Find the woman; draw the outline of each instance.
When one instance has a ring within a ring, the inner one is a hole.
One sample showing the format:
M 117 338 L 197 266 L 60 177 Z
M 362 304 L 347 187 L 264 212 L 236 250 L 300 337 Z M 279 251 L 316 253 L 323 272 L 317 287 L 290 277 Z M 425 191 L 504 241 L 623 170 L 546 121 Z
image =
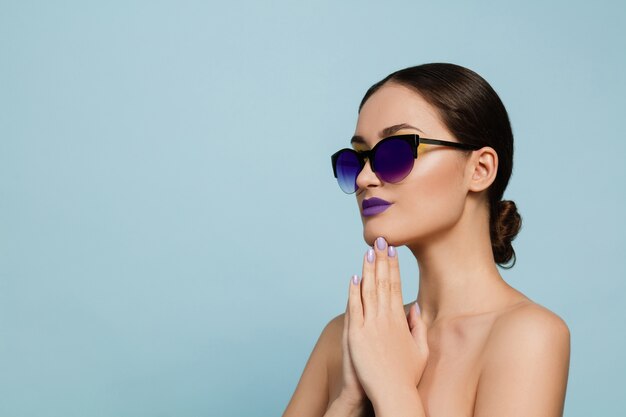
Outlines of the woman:
M 396 71 L 371 87 L 362 100 L 351 150 L 341 150 L 332 156 L 333 170 L 344 193 L 355 193 L 361 213 L 364 239 L 371 247 L 364 256 L 362 275 L 351 277 L 346 312 L 330 321 L 320 335 L 283 417 L 356 416 L 525 416 L 562 416 L 569 368 L 570 333 L 563 319 L 505 283 L 496 265 L 512 267 L 516 258 L 511 244 L 522 223 L 513 201 L 501 200 L 512 171 L 513 137 L 507 113 L 493 88 L 475 72 L 453 64 L 427 64 Z M 419 290 L 416 302 L 403 306 L 396 246 L 407 245 L 419 265 Z

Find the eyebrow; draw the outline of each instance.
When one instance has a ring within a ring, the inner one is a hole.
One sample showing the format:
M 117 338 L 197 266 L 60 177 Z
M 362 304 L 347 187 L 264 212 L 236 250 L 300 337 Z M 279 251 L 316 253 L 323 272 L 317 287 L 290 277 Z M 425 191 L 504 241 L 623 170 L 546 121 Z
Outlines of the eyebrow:
M 396 125 L 390 126 L 383 129 L 379 133 L 379 137 L 382 138 L 390 136 L 394 134 L 398 131 L 404 129 L 414 129 L 424 134 L 424 132 L 418 128 L 406 123 L 402 123 Z M 364 145 L 366 144 L 365 140 L 362 136 L 356 135 L 350 140 L 351 145 L 360 144 Z

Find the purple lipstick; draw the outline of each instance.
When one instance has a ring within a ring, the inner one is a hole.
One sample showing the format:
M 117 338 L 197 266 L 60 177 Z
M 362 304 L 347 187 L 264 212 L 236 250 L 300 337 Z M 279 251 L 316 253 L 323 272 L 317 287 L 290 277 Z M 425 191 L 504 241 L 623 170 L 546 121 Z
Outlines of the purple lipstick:
M 382 199 L 374 197 L 374 198 L 367 199 L 363 200 L 362 205 L 362 214 L 365 216 L 370 216 L 381 213 L 393 204 Z

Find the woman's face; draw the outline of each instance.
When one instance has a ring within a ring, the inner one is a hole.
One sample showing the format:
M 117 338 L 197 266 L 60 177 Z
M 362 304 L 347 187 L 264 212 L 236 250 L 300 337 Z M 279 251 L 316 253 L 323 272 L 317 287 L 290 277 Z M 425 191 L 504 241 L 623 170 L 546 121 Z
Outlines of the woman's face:
M 369 160 L 356 179 L 358 188 L 356 196 L 364 228 L 363 235 L 367 244 L 372 245 L 378 236 L 382 236 L 392 245 L 396 246 L 416 244 L 421 245 L 452 227 L 460 219 L 468 192 L 464 176 L 466 165 L 466 157 L 464 152 L 451 147 L 421 144 L 418 149 L 418 156 L 409 175 L 398 183 L 385 183 L 372 172 Z M 363 139 L 364 143 L 352 143 L 355 150 L 368 150 L 385 137 L 398 134 L 416 133 L 422 137 L 459 142 L 445 127 L 434 108 L 412 89 L 392 83 L 386 83 L 365 102 L 359 114 L 355 134 Z M 369 216 L 363 214 L 362 201 L 374 197 L 380 198 L 392 203 L 385 211 Z M 402 124 L 406 124 L 413 127 L 404 127 L 392 133 L 382 134 L 383 129 Z

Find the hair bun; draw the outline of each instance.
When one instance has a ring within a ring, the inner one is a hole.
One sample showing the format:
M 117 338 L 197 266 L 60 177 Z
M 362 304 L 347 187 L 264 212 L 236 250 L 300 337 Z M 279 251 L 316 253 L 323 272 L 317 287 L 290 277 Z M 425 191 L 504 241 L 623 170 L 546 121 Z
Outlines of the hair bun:
M 506 269 L 512 268 L 516 262 L 515 252 L 512 246 L 512 242 L 518 234 L 522 224 L 522 219 L 517 210 L 516 204 L 510 200 L 499 201 L 490 221 L 490 227 L 492 246 L 495 262 Z M 512 264 L 508 266 L 504 265 L 512 260 Z

